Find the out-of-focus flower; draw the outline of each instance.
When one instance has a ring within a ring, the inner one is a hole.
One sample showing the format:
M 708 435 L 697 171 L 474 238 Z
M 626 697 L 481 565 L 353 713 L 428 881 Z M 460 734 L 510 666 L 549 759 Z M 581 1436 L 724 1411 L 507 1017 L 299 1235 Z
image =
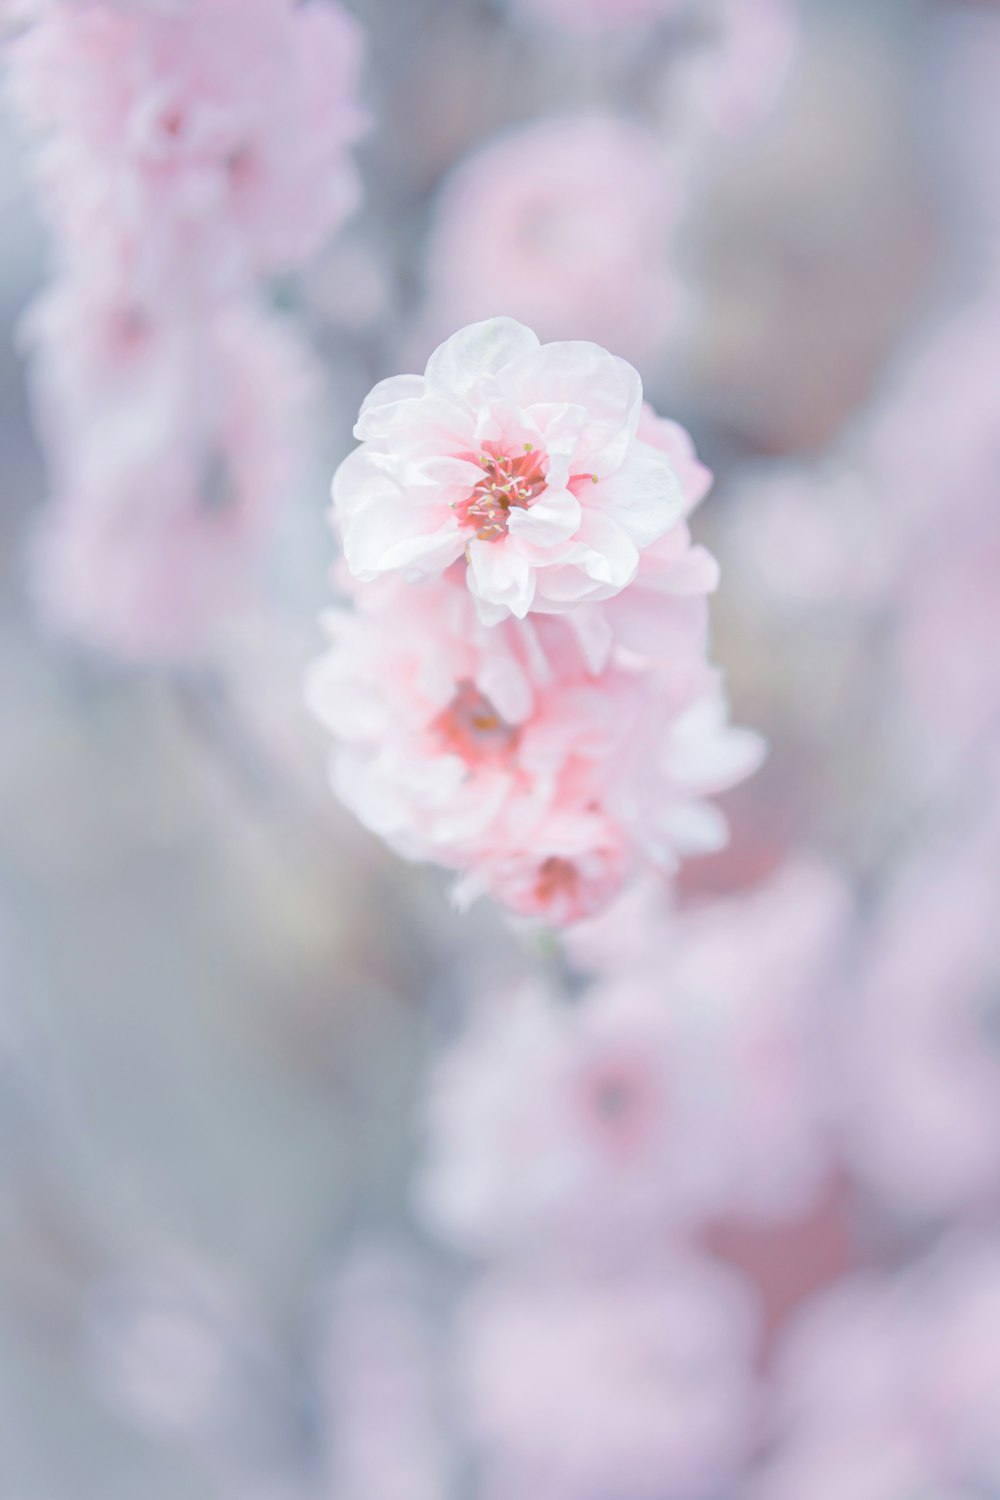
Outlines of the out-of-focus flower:
M 150 1276 L 105 1281 L 95 1289 L 87 1307 L 83 1351 L 97 1387 L 104 1397 L 141 1427 L 154 1431 L 205 1436 L 224 1430 L 244 1415 L 253 1379 L 262 1375 L 268 1352 L 249 1308 L 217 1272 L 180 1260 L 171 1260 Z
M 996 1201 L 1000 1186 L 1000 1052 L 997 1047 L 1000 952 L 996 920 L 997 893 L 1000 888 L 1000 849 L 986 836 L 956 847 L 933 849 L 899 876 L 878 919 L 858 988 L 858 1003 L 846 1009 L 843 1033 L 847 1074 L 842 1082 L 843 1133 L 854 1172 L 877 1189 L 883 1201 L 908 1214 L 937 1216 L 959 1213 L 973 1205 Z
M 996 1421 L 1000 1368 L 1000 1264 L 996 1246 L 986 1240 L 954 1238 L 894 1279 L 855 1277 L 823 1295 L 801 1312 L 787 1336 L 775 1377 L 775 1443 L 772 1456 L 750 1493 L 754 1500 L 796 1500 L 803 1495 L 832 1500 L 848 1495 L 864 1500 L 891 1500 L 924 1494 L 945 1500 L 966 1500 L 993 1491 L 1000 1477 L 1000 1434 Z
M 898 535 L 863 464 L 853 464 L 846 458 L 821 466 L 755 465 L 742 472 L 734 485 L 732 523 L 726 536 L 734 567 L 742 582 L 767 602 L 798 610 L 816 609 L 855 610 L 883 606 L 890 587 L 897 581 Z
M 482 1449 L 487 1494 L 500 1500 L 534 1494 L 589 1500 L 685 1500 L 716 1493 L 735 1477 L 750 1447 L 756 1417 L 752 1370 L 755 1321 L 753 1298 L 739 1280 L 711 1262 L 680 1254 L 617 1280 L 584 1280 L 526 1272 L 494 1273 L 476 1287 L 468 1300 L 459 1337 L 458 1364 L 472 1434 Z
M 75 264 L 113 282 L 123 279 L 146 294 L 172 296 L 243 289 L 257 277 L 297 266 L 314 253 L 358 200 L 358 179 L 348 151 L 365 123 L 356 100 L 363 39 L 357 23 L 337 4 L 296 4 L 291 0 L 210 0 L 194 5 L 126 7 L 47 0 L 11 51 L 11 86 L 25 122 L 43 138 L 37 163 L 49 210 Z
M 670 653 L 662 667 L 614 643 L 614 621 L 544 616 L 483 626 L 459 571 L 417 587 L 389 580 L 358 590 L 355 610 L 326 617 L 333 648 L 311 675 L 312 708 L 340 742 L 332 763 L 335 789 L 357 816 L 405 857 L 433 860 L 463 872 L 462 894 L 465 900 L 487 890 L 515 911 L 563 925 L 606 905 L 637 866 L 648 861 L 671 870 L 681 855 L 718 846 L 726 837 L 724 820 L 703 798 L 749 775 L 761 756 L 757 737 L 729 727 L 717 677 L 704 663 L 705 599 L 663 595 L 660 631 L 649 643 Z
M 487 143 L 460 163 L 441 189 L 427 253 L 428 303 L 421 322 L 430 335 L 502 312 L 534 327 L 543 339 L 587 338 L 619 351 L 638 365 L 659 355 L 676 314 L 679 294 L 670 263 L 671 239 L 681 188 L 680 178 L 656 140 L 640 127 L 612 114 L 545 119 Z
M 707 6 L 709 29 L 703 44 L 679 56 L 672 77 L 676 87 L 680 89 L 685 112 L 702 126 L 727 137 L 736 136 L 754 127 L 773 106 L 787 78 L 795 55 L 799 34 L 798 0 L 718 0 L 718 4 Z
M 870 439 L 873 484 L 898 531 L 902 578 L 897 637 L 902 681 L 909 703 L 938 744 L 961 758 L 991 756 L 1000 734 L 1000 675 L 991 646 L 1000 627 L 1000 600 L 995 582 L 1000 561 L 1000 519 L 996 498 L 1000 490 L 1000 387 L 996 374 L 996 351 L 1000 334 L 1000 303 L 988 300 L 971 306 L 932 331 L 891 384 L 872 421 Z
M 996 352 L 1000 329 L 1000 302 L 988 299 L 971 305 L 929 330 L 889 381 L 868 422 L 868 442 L 877 489 L 896 518 L 903 538 L 918 546 L 930 535 L 934 544 L 946 530 L 975 518 L 994 501 L 1000 468 L 996 435 L 1000 418 L 1000 398 L 996 378 Z
M 300 472 L 307 416 L 314 394 L 315 373 L 298 342 L 279 321 L 235 307 L 196 332 L 129 322 L 128 309 L 106 309 L 86 338 L 48 343 L 36 367 L 40 411 L 53 443 L 56 497 L 36 539 L 32 584 L 48 625 L 89 645 L 127 657 L 179 658 L 203 652 L 215 626 L 252 593 L 262 547 Z M 76 308 L 58 308 L 72 319 Z
M 326 1495 L 343 1500 L 438 1500 L 450 1493 L 455 1456 L 448 1438 L 443 1396 L 444 1351 L 439 1347 L 418 1265 L 397 1250 L 375 1246 L 358 1253 L 332 1285 L 323 1320 L 321 1395 L 328 1443 Z
M 665 1226 L 747 1216 L 767 1220 L 802 1211 L 818 1188 L 832 1150 L 819 1080 L 823 1041 L 820 1001 L 828 989 L 846 914 L 843 888 L 828 871 L 802 863 L 753 895 L 678 913 L 650 913 L 644 962 L 629 963 L 627 951 L 599 984 L 571 1005 L 533 987 L 475 1008 L 466 1033 L 444 1057 L 430 1091 L 428 1155 L 418 1193 L 425 1214 L 443 1236 L 473 1250 L 530 1247 L 536 1258 L 640 1243 Z M 613 933 L 614 911 L 598 921 Z
M 468 581 L 484 619 L 494 621 L 534 610 L 555 613 L 616 595 L 635 578 L 642 552 L 663 537 L 682 515 L 680 482 L 667 456 L 636 436 L 642 409 L 642 384 L 633 368 L 592 343 L 541 343 L 529 329 L 508 318 L 495 318 L 457 332 L 431 356 L 425 376 L 396 376 L 376 386 L 364 403 L 355 432 L 362 444 L 340 467 L 333 483 L 334 507 L 349 571 L 363 582 L 391 573 L 435 577 L 465 555 Z

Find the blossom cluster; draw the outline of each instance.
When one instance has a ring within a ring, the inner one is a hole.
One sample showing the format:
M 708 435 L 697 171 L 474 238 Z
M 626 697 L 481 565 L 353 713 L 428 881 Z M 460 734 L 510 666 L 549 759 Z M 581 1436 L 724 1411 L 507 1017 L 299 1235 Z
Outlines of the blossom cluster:
M 315 380 L 308 354 L 286 321 L 266 308 L 266 280 L 299 269 L 341 223 L 360 195 L 349 149 L 365 123 L 356 98 L 363 40 L 357 23 L 336 5 L 276 0 L 175 0 L 155 5 L 37 0 L 5 48 L 10 95 L 34 146 L 33 169 L 56 248 L 56 280 L 25 321 L 37 422 L 48 457 L 54 497 L 36 551 L 36 591 L 51 623 L 92 644 L 140 657 L 176 657 L 200 648 L 212 623 L 225 618 L 246 590 L 275 514 L 293 483 L 307 442 L 304 422 Z
M 350 606 L 326 617 L 332 648 L 311 675 L 312 708 L 339 740 L 332 771 L 338 794 L 361 819 L 406 858 L 435 861 L 460 873 L 459 899 L 489 891 L 511 911 L 565 926 L 607 905 L 636 870 L 650 864 L 670 871 L 684 855 L 718 848 L 726 839 L 725 821 L 706 798 L 744 778 L 761 758 L 758 737 L 730 728 L 720 682 L 706 658 L 706 596 L 716 582 L 715 563 L 690 538 L 686 517 L 710 482 L 683 430 L 644 407 L 640 379 L 632 367 L 592 343 L 541 343 L 529 329 L 500 317 L 462 330 L 432 354 L 425 375 L 387 379 L 365 400 L 355 432 L 361 443 L 334 477 L 334 520 L 342 541 Z
M 819 860 L 796 857 L 752 890 L 679 903 L 656 881 L 637 886 L 612 909 L 566 935 L 571 994 L 538 980 L 476 996 L 430 1080 L 415 1204 L 425 1225 L 480 1268 L 458 1316 L 453 1359 L 465 1397 L 463 1419 L 494 1493 L 515 1495 L 524 1484 L 574 1500 L 612 1493 L 626 1500 L 746 1493 L 758 1500 L 849 1494 L 977 1494 L 1000 1474 L 995 1418 L 1000 1267 L 995 1245 L 966 1226 L 991 1222 L 1000 1175 L 1000 1072 L 992 1033 L 1000 962 L 994 920 L 1000 848 L 995 828 L 906 869 L 867 919 L 856 908 L 841 877 Z M 932 1254 L 896 1274 L 864 1275 L 853 1215 L 889 1246 L 903 1236 L 952 1227 Z

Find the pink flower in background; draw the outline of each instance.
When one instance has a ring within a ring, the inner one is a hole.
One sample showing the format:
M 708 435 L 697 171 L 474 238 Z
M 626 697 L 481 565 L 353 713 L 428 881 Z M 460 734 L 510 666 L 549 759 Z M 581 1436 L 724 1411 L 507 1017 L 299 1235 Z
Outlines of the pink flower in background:
M 365 124 L 357 100 L 362 45 L 360 28 L 339 5 L 275 0 L 200 0 L 197 5 L 125 7 L 47 2 L 13 50 L 11 66 L 15 99 L 29 125 L 42 136 L 39 170 L 51 213 L 74 262 L 89 266 L 98 277 L 127 275 L 132 285 L 147 293 L 171 296 L 244 289 L 254 278 L 299 265 L 314 253 L 354 206 L 360 192 L 349 152 Z
M 227 1268 L 201 1263 L 175 1251 L 162 1257 L 161 1263 L 138 1274 L 108 1276 L 90 1287 L 83 1315 L 81 1354 L 97 1393 L 117 1415 L 127 1417 L 144 1433 L 176 1439 L 186 1436 L 209 1442 L 234 1424 L 254 1419 L 254 1383 L 266 1374 L 270 1351 L 254 1306 Z
M 457 1353 L 458 1369 L 471 1434 L 480 1447 L 487 1493 L 499 1500 L 537 1494 L 585 1500 L 687 1500 L 715 1494 L 735 1478 L 751 1446 L 756 1416 L 752 1369 L 755 1317 L 752 1297 L 741 1282 L 715 1263 L 678 1253 L 615 1280 L 584 1280 L 532 1271 L 495 1272 L 476 1285 L 464 1308 Z
M 1000 467 L 996 436 L 1000 406 L 996 377 L 996 350 L 1000 329 L 1000 304 L 987 297 L 932 327 L 894 372 L 867 423 L 870 452 L 876 481 L 905 537 L 918 546 L 929 537 L 934 541 L 958 521 L 975 520 L 993 505 Z
M 315 373 L 296 339 L 278 320 L 234 309 L 187 338 L 177 329 L 132 328 L 105 318 L 95 327 L 91 342 L 54 343 L 39 360 L 40 405 L 55 441 L 57 493 L 35 543 L 33 585 L 45 620 L 53 629 L 126 657 L 181 658 L 204 651 L 214 631 L 250 594 L 264 543 L 300 475 L 304 427 L 315 393 Z M 80 376 L 103 374 L 90 390 L 90 414 Z
M 350 572 L 362 582 L 395 572 L 410 577 L 440 575 L 459 558 L 466 557 L 468 584 L 488 622 L 534 610 L 556 613 L 617 594 L 635 578 L 642 552 L 663 537 L 681 517 L 680 481 L 665 454 L 636 436 L 642 408 L 641 381 L 630 365 L 590 343 L 541 343 L 531 331 L 509 318 L 495 318 L 459 331 L 431 356 L 425 376 L 400 376 L 381 382 L 365 400 L 355 432 L 363 444 L 339 467 L 333 487 L 335 517 Z
M 637 364 L 659 357 L 675 318 L 680 295 L 671 266 L 672 238 L 680 191 L 679 177 L 659 142 L 640 127 L 614 115 L 585 115 L 540 120 L 487 143 L 455 167 L 439 194 L 427 252 L 427 306 L 422 317 L 423 347 L 438 333 L 504 311 L 536 329 L 543 339 L 586 338 L 618 351 Z
M 606 976 L 572 1004 L 534 987 L 474 1007 L 465 1033 L 440 1063 L 429 1097 L 427 1153 L 418 1191 L 423 1212 L 445 1238 L 473 1251 L 530 1247 L 535 1255 L 590 1253 L 640 1242 L 666 1227 L 725 1218 L 780 1219 L 806 1210 L 821 1185 L 833 1151 L 821 1084 L 824 1050 L 822 1008 L 847 920 L 842 885 L 824 869 L 800 862 L 755 894 L 683 912 L 647 911 L 645 955 L 634 961 L 627 943 Z M 613 952 L 614 910 L 600 919 Z M 576 933 L 568 937 L 569 956 L 577 956 Z
M 320 1407 L 325 1420 L 320 1428 L 326 1440 L 324 1494 L 334 1500 L 437 1500 L 453 1492 L 455 1460 L 445 1402 L 445 1352 L 442 1332 L 435 1322 L 432 1296 L 419 1262 L 395 1248 L 370 1243 L 354 1254 L 332 1285 L 325 1301 L 320 1354 Z
M 755 127 L 774 106 L 789 75 L 800 37 L 799 0 L 717 0 L 707 6 L 708 36 L 678 56 L 671 78 L 689 116 L 723 137 L 736 137 Z
M 779 1359 L 774 1384 L 774 1452 L 750 1492 L 754 1500 L 796 1500 L 804 1494 L 823 1500 L 894 1500 L 911 1494 L 965 1500 L 993 1492 L 1000 1474 L 1000 1431 L 996 1422 L 1000 1369 L 1000 1262 L 995 1241 L 955 1236 L 893 1278 L 854 1276 L 807 1305 L 792 1324 Z
M 905 559 L 897 631 L 900 674 L 908 702 L 937 744 L 962 758 L 991 756 L 1000 730 L 1000 676 L 992 647 L 1000 622 L 1000 607 L 995 581 L 1000 559 L 1000 522 L 996 498 L 1000 490 L 1000 387 L 996 374 L 996 350 L 1000 333 L 1000 311 L 995 301 L 985 299 L 933 329 L 890 386 L 872 422 L 870 436 L 874 481 L 900 537 L 900 555 Z
M 935 1217 L 958 1214 L 976 1205 L 1000 1202 L 1000 1048 L 997 1043 L 1000 952 L 996 919 L 997 892 L 1000 887 L 1000 848 L 985 834 L 953 848 L 929 849 L 919 861 L 902 870 L 879 915 L 865 958 L 855 1004 L 844 1010 L 843 1041 L 846 1071 L 841 1086 L 842 1128 L 853 1171 L 877 1190 L 883 1202 L 904 1214 Z
M 445 1054 L 429 1087 L 427 1153 L 417 1192 L 424 1217 L 445 1240 L 475 1251 L 528 1250 L 543 1261 L 555 1254 L 587 1255 L 594 1247 L 630 1243 L 668 1215 L 695 1211 L 714 1195 L 710 1165 L 706 1194 L 704 1158 L 691 1158 L 684 1149 L 701 1079 L 679 1067 L 679 1026 L 669 995 L 624 983 L 570 1003 L 534 986 L 475 1005 L 462 1038 Z
M 809 1432 L 766 1465 L 760 1477 L 748 1487 L 749 1500 L 843 1500 L 924 1500 L 979 1500 L 980 1490 L 947 1485 L 926 1454 L 919 1430 L 907 1423 L 898 1425 L 873 1419 L 849 1428 Z
M 935 538 L 907 575 L 907 596 L 899 615 L 898 666 L 907 702 L 932 743 L 966 763 L 995 761 L 1000 740 L 1000 671 L 994 649 L 1000 630 L 1000 516 L 995 503 L 1000 490 L 1000 454 L 998 450 L 996 489 L 983 492 L 982 511 L 959 531 Z
M 312 672 L 309 695 L 314 711 L 339 742 L 333 761 L 334 788 L 357 816 L 407 858 L 430 859 L 463 872 L 463 900 L 489 890 L 512 910 L 563 925 L 609 903 L 636 865 L 648 862 L 672 869 L 681 855 L 725 842 L 725 822 L 705 798 L 749 774 L 762 754 L 758 738 L 729 726 L 717 676 L 704 663 L 705 601 L 692 596 L 683 615 L 667 595 L 664 639 L 674 648 L 662 667 L 614 645 L 613 629 L 578 628 L 572 616 L 541 616 L 484 627 L 459 571 L 440 580 L 413 586 L 390 579 L 357 590 L 356 608 L 327 618 L 333 648 Z
M 884 606 L 891 590 L 898 584 L 899 554 L 897 530 L 863 465 L 845 459 L 818 466 L 778 464 L 754 465 L 742 470 L 733 491 L 733 515 L 728 540 L 731 569 L 767 606 L 796 610 L 848 610 L 861 622 L 865 611 Z

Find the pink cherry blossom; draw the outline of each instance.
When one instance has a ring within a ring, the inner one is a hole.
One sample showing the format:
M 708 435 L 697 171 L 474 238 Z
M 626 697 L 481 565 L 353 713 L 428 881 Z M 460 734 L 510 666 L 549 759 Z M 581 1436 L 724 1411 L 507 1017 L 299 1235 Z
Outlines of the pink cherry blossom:
M 503 1497 L 553 1495 L 584 1500 L 689 1500 L 718 1493 L 735 1477 L 751 1443 L 755 1415 L 752 1370 L 755 1306 L 743 1283 L 712 1262 L 681 1253 L 618 1278 L 585 1280 L 530 1271 L 494 1272 L 475 1287 L 468 1301 L 459 1335 L 458 1366 L 471 1434 L 480 1446 L 488 1494 Z
M 240 290 L 256 277 L 293 267 L 312 255 L 358 201 L 358 178 L 347 151 L 364 126 L 356 96 L 362 47 L 359 27 L 338 4 L 296 4 L 291 0 L 205 0 L 197 5 L 149 6 L 78 5 L 48 0 L 11 51 L 12 86 L 23 117 L 43 139 L 38 169 L 52 216 L 74 261 L 86 261 L 101 276 L 111 268 L 145 293 Z
M 362 582 L 388 574 L 436 577 L 464 556 L 469 586 L 488 622 L 536 611 L 558 613 L 617 594 L 635 579 L 642 552 L 664 536 L 681 516 L 682 502 L 679 480 L 666 454 L 636 436 L 642 410 L 642 382 L 630 366 L 592 343 L 541 343 L 530 330 L 508 318 L 495 318 L 457 332 L 430 357 L 425 376 L 394 377 L 376 386 L 364 403 L 355 432 L 362 444 L 339 468 L 333 487 L 335 517 L 350 572 Z
M 593 1251 L 633 1243 L 664 1227 L 730 1217 L 770 1220 L 801 1212 L 816 1194 L 831 1159 L 832 1142 L 820 1080 L 824 1055 L 821 1016 L 847 914 L 841 884 L 824 869 L 800 862 L 757 893 L 684 912 L 648 911 L 644 960 L 632 963 L 627 942 L 605 978 L 571 1005 L 535 986 L 474 1007 L 465 1033 L 442 1060 L 429 1096 L 427 1153 L 418 1191 L 423 1213 L 446 1238 L 474 1250 L 529 1246 L 537 1256 Z M 571 957 L 579 953 L 575 932 L 567 939 Z M 614 931 L 613 911 L 598 923 Z
M 49 627 L 125 657 L 183 658 L 204 651 L 218 622 L 249 597 L 264 543 L 299 474 L 305 418 L 313 397 L 314 373 L 298 343 L 280 322 L 233 308 L 194 337 L 130 321 L 128 309 L 108 310 L 86 340 L 52 346 L 39 361 L 40 405 L 54 440 L 56 497 L 39 530 L 32 577 L 38 602 Z M 53 304 L 46 312 L 75 319 L 80 309 Z M 89 412 L 81 377 L 104 375 L 91 388 Z
M 705 797 L 747 776 L 761 757 L 758 740 L 729 726 L 718 680 L 704 663 L 705 599 L 664 597 L 664 642 L 673 649 L 662 667 L 615 643 L 613 622 L 547 616 L 483 626 L 459 569 L 439 580 L 412 586 L 390 578 L 358 589 L 354 609 L 327 617 L 332 649 L 311 675 L 310 697 L 314 710 L 339 741 L 332 766 L 335 789 L 357 816 L 407 858 L 433 860 L 462 872 L 461 899 L 490 891 L 514 911 L 563 925 L 607 904 L 636 866 L 648 862 L 670 869 L 684 853 L 720 846 L 726 824 Z
M 421 325 L 432 334 L 504 311 L 535 328 L 543 339 L 589 338 L 638 362 L 658 356 L 676 315 L 679 297 L 671 266 L 671 240 L 680 192 L 679 177 L 658 142 L 640 127 L 612 115 L 584 115 L 540 120 L 489 142 L 458 164 L 441 189 L 428 248 L 428 303 Z

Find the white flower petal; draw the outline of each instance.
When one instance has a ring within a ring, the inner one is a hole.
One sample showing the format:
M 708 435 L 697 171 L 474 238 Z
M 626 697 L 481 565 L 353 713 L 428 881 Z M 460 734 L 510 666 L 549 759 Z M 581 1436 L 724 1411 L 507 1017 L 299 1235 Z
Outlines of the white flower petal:
M 554 491 L 547 488 L 526 510 L 513 507 L 508 516 L 509 533 L 521 542 L 534 547 L 547 548 L 569 540 L 579 529 L 582 518 L 581 504 L 570 491 Z
M 433 390 L 468 395 L 484 377 L 494 375 L 513 360 L 539 348 L 539 339 L 530 329 L 510 318 L 498 317 L 463 328 L 437 348 L 428 361 L 426 373 L 427 386 Z
M 361 441 L 380 438 L 391 425 L 401 403 L 421 398 L 424 394 L 426 386 L 424 377 L 416 375 L 400 375 L 383 380 L 375 386 L 363 402 L 354 431 L 355 436 Z
M 662 536 L 683 516 L 683 498 L 678 480 L 668 459 L 659 451 L 640 441 L 635 441 L 619 470 L 593 487 L 591 501 L 612 516 L 640 549 L 649 546 Z
M 521 356 L 503 372 L 503 389 L 529 411 L 537 405 L 547 408 L 560 403 L 584 409 L 587 418 L 577 446 L 578 472 L 592 470 L 603 475 L 613 472 L 622 462 L 634 438 L 642 409 L 642 380 L 632 366 L 592 342 L 552 342 Z
M 509 539 L 496 542 L 473 539 L 468 548 L 470 586 L 474 593 L 488 604 L 504 606 L 518 618 L 524 618 L 530 609 L 534 598 L 535 587 L 533 570 L 519 555 Z

